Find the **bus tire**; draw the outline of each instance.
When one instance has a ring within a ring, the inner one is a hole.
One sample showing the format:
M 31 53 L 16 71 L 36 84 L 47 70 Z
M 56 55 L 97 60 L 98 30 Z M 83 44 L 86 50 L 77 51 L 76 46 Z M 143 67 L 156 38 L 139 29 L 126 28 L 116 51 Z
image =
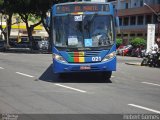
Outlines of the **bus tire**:
M 105 80 L 110 80 L 112 73 L 112 71 L 108 71 L 106 72 L 102 72 L 102 75 Z
M 66 78 L 67 78 L 67 74 L 65 73 L 59 73 L 59 77 L 63 79 Z

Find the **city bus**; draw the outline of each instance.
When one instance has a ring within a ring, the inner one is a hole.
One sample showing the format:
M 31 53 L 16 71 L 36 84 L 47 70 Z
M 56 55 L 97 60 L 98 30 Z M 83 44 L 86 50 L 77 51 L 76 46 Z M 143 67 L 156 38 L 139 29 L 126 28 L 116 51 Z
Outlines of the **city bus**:
M 52 66 L 54 73 L 57 73 L 62 76 L 67 73 L 67 74 L 79 72 L 91 72 L 100 73 L 104 78 L 108 79 L 112 76 L 112 71 L 116 71 L 116 40 L 115 42 L 116 34 L 116 16 L 115 12 L 111 3 L 106 3 L 84 2 L 69 2 L 67 3 L 63 3 L 57 4 L 52 7 L 51 14 L 51 19 L 50 23 L 51 27 L 51 39 L 53 42 L 52 48 L 53 60 L 53 64 Z

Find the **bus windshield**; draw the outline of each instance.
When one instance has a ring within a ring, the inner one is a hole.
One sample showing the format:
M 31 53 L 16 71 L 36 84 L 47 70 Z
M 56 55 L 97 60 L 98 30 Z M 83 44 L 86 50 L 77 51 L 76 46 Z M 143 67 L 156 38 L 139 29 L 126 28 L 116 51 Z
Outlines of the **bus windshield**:
M 90 15 L 75 15 L 67 14 L 69 15 L 61 16 L 55 16 L 54 19 L 54 33 L 55 37 L 54 44 L 56 47 L 77 48 L 99 48 L 112 46 L 114 42 L 113 25 L 113 20 L 112 16 L 108 15 L 88 14 Z

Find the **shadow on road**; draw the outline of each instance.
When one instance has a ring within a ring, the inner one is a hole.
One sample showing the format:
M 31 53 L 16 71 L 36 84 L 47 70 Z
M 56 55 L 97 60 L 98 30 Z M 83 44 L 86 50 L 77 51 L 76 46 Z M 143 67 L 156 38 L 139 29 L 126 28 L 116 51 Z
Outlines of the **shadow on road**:
M 39 80 L 46 81 L 46 82 L 61 83 L 112 83 L 112 81 L 110 79 L 108 80 L 101 77 L 100 74 L 90 73 L 71 73 L 66 76 L 63 78 L 59 77 L 59 75 L 58 74 L 54 74 L 52 71 L 52 65 L 50 65 L 39 78 Z

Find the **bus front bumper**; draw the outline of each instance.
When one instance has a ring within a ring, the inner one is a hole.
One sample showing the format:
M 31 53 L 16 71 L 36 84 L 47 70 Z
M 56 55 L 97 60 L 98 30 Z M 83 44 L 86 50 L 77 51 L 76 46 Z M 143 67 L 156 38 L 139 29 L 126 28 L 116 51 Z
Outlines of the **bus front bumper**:
M 63 63 L 59 61 L 55 60 L 53 60 L 53 66 L 52 64 L 53 72 L 56 73 L 61 73 L 76 72 L 93 72 L 108 71 L 116 71 L 116 57 L 114 57 L 114 58 L 110 60 L 105 62 L 89 63 Z

